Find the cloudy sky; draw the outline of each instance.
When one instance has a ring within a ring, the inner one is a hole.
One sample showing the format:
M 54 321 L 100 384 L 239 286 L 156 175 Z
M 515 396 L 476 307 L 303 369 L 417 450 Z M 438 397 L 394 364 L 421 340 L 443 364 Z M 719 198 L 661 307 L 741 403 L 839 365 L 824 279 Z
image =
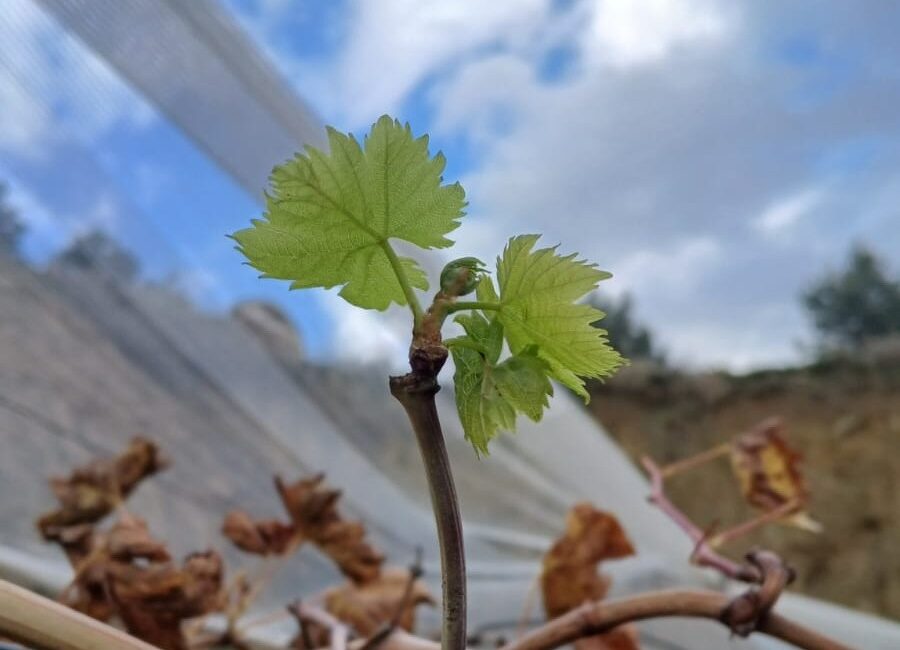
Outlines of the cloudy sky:
M 362 134 L 385 111 L 411 122 L 416 132 L 428 132 L 449 159 L 447 178 L 461 180 L 469 196 L 470 214 L 457 236 L 459 253 L 493 259 L 511 233 L 540 232 L 567 251 L 576 250 L 615 274 L 603 289 L 610 295 L 632 292 L 638 311 L 676 361 L 695 366 L 743 369 L 797 361 L 811 334 L 796 297 L 818 275 L 841 264 L 853 242 L 869 244 L 896 268 L 900 241 L 900 5 L 893 2 L 714 2 L 703 0 L 346 0 L 342 1 L 228 0 L 224 5 L 325 123 Z M 0 45 L 0 175 L 12 182 L 13 196 L 34 226 L 28 249 L 37 259 L 87 223 L 110 226 L 158 266 L 161 252 L 184 265 L 179 280 L 212 307 L 259 292 L 288 306 L 317 357 L 338 349 L 349 354 L 402 354 L 403 340 L 388 319 L 346 309 L 332 293 L 287 294 L 278 283 L 257 283 L 218 234 L 256 214 L 257 206 L 108 69 L 63 34 L 27 0 L 0 0 L 0 34 L 26 35 L 34 50 L 28 58 Z M 96 159 L 105 180 L 90 191 L 64 192 L 72 167 L 51 151 Z M 355 343 L 337 348 L 335 335 Z M 40 56 L 52 39 L 54 56 Z M 103 190 L 111 176 L 117 192 Z

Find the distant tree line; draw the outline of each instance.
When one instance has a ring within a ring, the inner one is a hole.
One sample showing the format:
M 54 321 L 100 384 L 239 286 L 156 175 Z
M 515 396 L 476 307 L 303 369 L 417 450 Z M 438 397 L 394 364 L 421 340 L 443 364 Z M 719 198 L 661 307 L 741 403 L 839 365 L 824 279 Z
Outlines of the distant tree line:
M 802 301 L 809 313 L 819 333 L 823 347 L 856 349 L 873 340 L 900 334 L 900 280 L 889 275 L 883 262 L 865 247 L 858 246 L 851 251 L 847 264 L 842 270 L 828 274 L 817 282 L 802 295 Z
M 626 294 L 617 300 L 602 297 L 596 294 L 590 300 L 591 305 L 607 314 L 604 318 L 593 323 L 594 326 L 606 330 L 608 339 L 613 347 L 619 351 L 627 358 L 633 360 L 648 360 L 664 364 L 665 355 L 655 342 L 652 332 L 643 324 L 637 321 L 633 313 L 633 301 L 630 294 Z
M 25 226 L 19 215 L 17 210 L 9 203 L 9 191 L 8 186 L 4 183 L 0 181 L 0 250 L 9 253 L 17 253 L 20 247 L 22 237 L 25 231 Z
M 54 263 L 86 269 L 95 269 L 110 273 L 120 280 L 131 281 L 137 277 L 139 270 L 139 264 L 135 256 L 124 248 L 118 241 L 100 229 L 94 228 L 75 236 L 54 258 Z M 21 252 L 22 239 L 26 232 L 26 226 L 18 211 L 9 201 L 9 189 L 6 183 L 0 181 L 0 251 L 18 256 Z
M 820 352 L 838 349 L 853 351 L 874 340 L 900 335 L 900 278 L 891 276 L 884 262 L 866 247 L 858 246 L 852 249 L 844 267 L 819 279 L 801 295 L 801 302 L 817 329 Z M 665 355 L 656 342 L 651 330 L 634 317 L 632 297 L 627 294 L 617 300 L 594 295 L 590 304 L 606 313 L 606 317 L 596 322 L 595 326 L 607 330 L 610 342 L 628 358 L 634 360 L 649 360 L 665 364 Z
M 124 248 L 118 241 L 100 229 L 92 229 L 74 238 L 54 259 L 57 264 L 83 269 L 93 269 L 111 275 L 120 281 L 131 282 L 137 277 L 139 270 L 139 263 L 135 256 Z

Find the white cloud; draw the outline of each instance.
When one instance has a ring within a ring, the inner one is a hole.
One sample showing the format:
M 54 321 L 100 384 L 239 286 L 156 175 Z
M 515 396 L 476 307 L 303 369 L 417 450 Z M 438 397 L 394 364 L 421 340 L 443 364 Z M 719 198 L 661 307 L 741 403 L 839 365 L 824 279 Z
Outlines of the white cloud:
M 395 306 L 386 313 L 361 309 L 346 302 L 334 291 L 320 293 L 320 303 L 334 323 L 333 342 L 333 358 L 342 361 L 369 364 L 396 364 L 404 362 L 407 357 L 409 342 L 409 331 L 411 317 L 406 310 Z M 399 371 L 403 366 L 396 366 Z M 406 327 L 400 324 L 405 321 Z
M 752 226 L 763 235 L 774 238 L 782 236 L 815 208 L 822 203 L 824 196 L 823 191 L 817 188 L 805 189 L 778 200 L 771 204 L 752 222 Z
M 29 154 L 34 151 L 34 143 L 47 132 L 50 122 L 47 110 L 42 105 L 37 105 L 7 70 L 0 68 L 0 125 L 0 150 L 4 149 Z
M 582 58 L 590 65 L 625 67 L 660 61 L 678 48 L 716 41 L 727 35 L 732 18 L 719 4 L 701 0 L 581 0 L 568 9 L 555 9 L 551 0 L 497 0 L 487 3 L 476 0 L 381 0 L 377 2 L 358 0 L 350 4 L 345 46 L 334 61 L 323 68 L 307 65 L 293 57 L 288 65 L 302 92 L 313 95 L 330 121 L 336 120 L 352 127 L 362 127 L 382 113 L 395 111 L 422 82 L 440 77 L 500 52 L 534 64 L 553 46 L 580 43 Z M 249 24 L 256 33 L 270 32 L 278 26 L 271 18 L 284 10 L 276 6 Z M 500 76 L 504 83 L 491 85 L 495 93 L 517 82 L 522 71 L 511 66 L 512 59 L 500 57 L 493 63 L 507 65 L 513 77 Z M 476 79 L 464 79 L 462 83 L 477 83 Z
M 385 112 L 395 111 L 412 90 L 424 80 L 445 68 L 477 55 L 481 48 L 519 48 L 527 45 L 530 35 L 545 22 L 550 0 L 458 0 L 451 2 L 440 0 L 381 0 L 377 2 L 358 0 L 350 8 L 352 18 L 344 49 L 333 66 L 321 71 L 318 81 L 300 76 L 297 81 L 303 88 L 309 84 L 326 97 L 319 99 L 326 106 L 329 119 L 338 118 L 352 127 L 363 126 Z
M 692 46 L 722 37 L 727 31 L 728 23 L 721 4 L 695 0 L 595 0 L 589 27 L 584 34 L 584 48 L 587 57 L 595 62 L 619 68 L 650 64 L 664 59 L 678 46 Z
M 761 368 L 785 366 L 802 361 L 803 354 L 796 344 L 796 337 L 806 334 L 798 312 L 787 315 L 791 326 L 785 330 L 785 314 L 783 309 L 769 310 L 761 311 L 738 330 L 733 323 L 699 322 L 686 322 L 681 318 L 677 318 L 658 336 L 663 348 L 671 351 L 671 361 L 680 366 L 697 369 L 710 368 L 723 368 L 737 372 L 746 372 Z
M 648 249 L 626 254 L 615 262 L 614 282 L 608 282 L 603 289 L 612 289 L 612 293 L 634 292 L 638 295 L 649 297 L 654 296 L 672 298 L 673 294 L 683 296 L 695 292 L 700 281 L 722 263 L 723 251 L 721 244 L 712 238 L 705 235 L 683 241 L 673 247 Z
M 440 106 L 432 129 L 438 133 L 463 131 L 472 140 L 490 145 L 490 141 L 496 139 L 498 131 L 509 128 L 509 116 L 518 113 L 518 100 L 534 86 L 535 78 L 532 66 L 523 58 L 506 53 L 481 58 L 476 64 L 464 66 L 457 75 L 437 86 L 431 96 L 433 102 Z M 501 78 L 504 83 L 496 83 Z

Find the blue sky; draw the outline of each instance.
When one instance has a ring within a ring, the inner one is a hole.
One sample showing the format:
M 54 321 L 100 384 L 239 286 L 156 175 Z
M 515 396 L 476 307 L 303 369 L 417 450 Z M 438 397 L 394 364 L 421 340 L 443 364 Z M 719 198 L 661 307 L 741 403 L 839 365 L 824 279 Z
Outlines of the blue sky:
M 324 122 L 361 134 L 384 111 L 409 121 L 448 156 L 447 178 L 464 182 L 471 212 L 458 232 L 459 252 L 493 260 L 508 235 L 536 231 L 599 262 L 616 276 L 603 289 L 611 295 L 632 292 L 639 316 L 648 322 L 676 362 L 741 369 L 798 361 L 812 334 L 796 297 L 817 276 L 840 265 L 853 242 L 867 243 L 894 264 L 900 241 L 900 80 L 895 63 L 900 59 L 900 5 L 890 2 L 713 2 L 705 0 L 360 0 L 352 1 L 222 0 L 224 6 Z M 292 292 L 276 282 L 258 282 L 222 236 L 258 214 L 259 206 L 136 93 L 29 0 L 0 0 L 0 176 L 11 183 L 13 201 L 32 225 L 26 248 L 30 257 L 43 261 L 74 235 L 92 226 L 106 227 L 139 253 L 149 276 L 177 283 L 208 309 L 224 309 L 237 300 L 258 295 L 282 304 L 299 324 L 310 354 L 321 359 L 332 352 L 354 358 L 403 357 L 404 315 L 352 311 L 330 292 Z

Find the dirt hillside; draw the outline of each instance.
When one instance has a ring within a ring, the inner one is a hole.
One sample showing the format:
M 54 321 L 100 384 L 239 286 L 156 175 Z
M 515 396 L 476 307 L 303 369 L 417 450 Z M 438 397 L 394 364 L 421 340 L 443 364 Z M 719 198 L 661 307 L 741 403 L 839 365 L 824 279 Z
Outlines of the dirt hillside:
M 688 375 L 637 363 L 606 384 L 593 386 L 592 412 L 635 459 L 646 453 L 665 464 L 728 440 L 731 436 L 774 414 L 783 418 L 790 443 L 804 454 L 804 468 L 812 494 L 811 514 L 826 527 L 820 535 L 774 525 L 726 550 L 736 557 L 753 544 L 762 544 L 781 552 L 799 572 L 794 590 L 900 620 L 900 352 L 893 350 L 866 359 L 837 359 L 798 369 L 760 372 L 743 376 L 720 374 Z M 725 527 L 751 516 L 751 511 L 741 502 L 727 459 L 721 459 L 694 472 L 671 479 L 670 494 L 698 523 Z

